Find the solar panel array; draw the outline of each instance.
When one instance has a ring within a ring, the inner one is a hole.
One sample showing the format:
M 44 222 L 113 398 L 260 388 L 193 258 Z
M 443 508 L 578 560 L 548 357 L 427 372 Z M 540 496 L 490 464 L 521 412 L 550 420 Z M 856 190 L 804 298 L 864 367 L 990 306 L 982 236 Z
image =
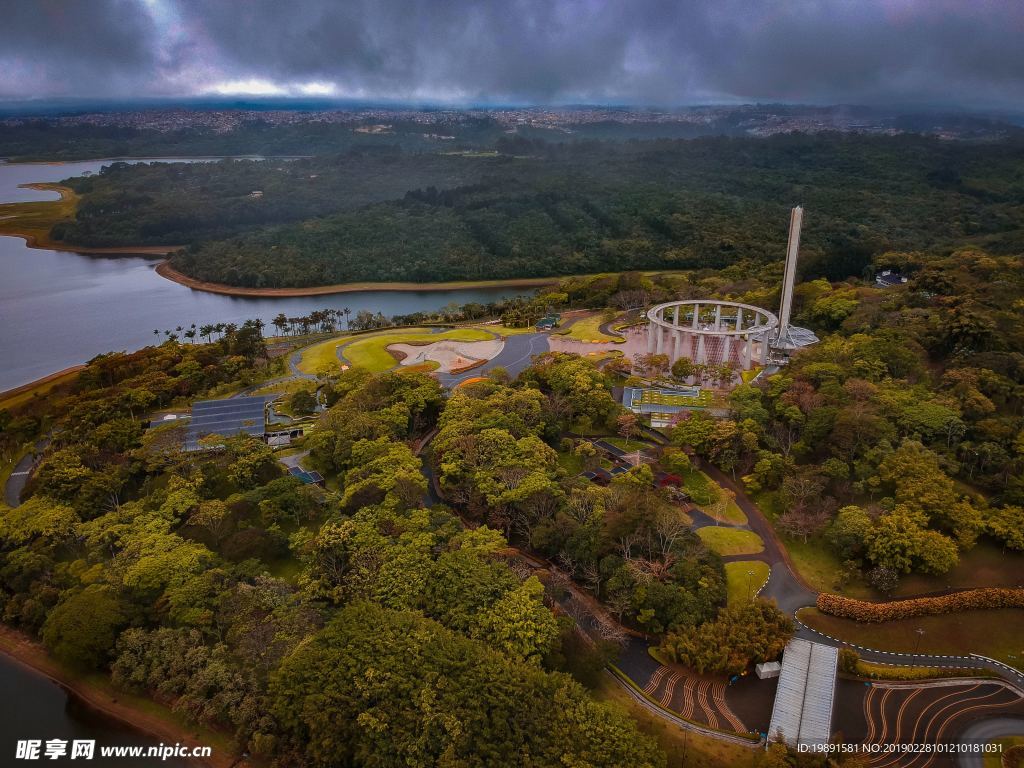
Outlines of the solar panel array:
M 199 441 L 202 437 L 213 434 L 227 436 L 246 434 L 262 437 L 265 430 L 265 418 L 264 413 L 265 397 L 240 397 L 226 400 L 197 401 L 192 405 L 192 415 L 187 432 L 185 450 L 190 451 L 198 450 L 200 446 Z
M 323 476 L 318 471 L 308 471 L 298 466 L 293 466 L 289 468 L 289 473 L 293 476 L 299 479 L 304 483 L 309 484 L 322 484 L 324 480 Z

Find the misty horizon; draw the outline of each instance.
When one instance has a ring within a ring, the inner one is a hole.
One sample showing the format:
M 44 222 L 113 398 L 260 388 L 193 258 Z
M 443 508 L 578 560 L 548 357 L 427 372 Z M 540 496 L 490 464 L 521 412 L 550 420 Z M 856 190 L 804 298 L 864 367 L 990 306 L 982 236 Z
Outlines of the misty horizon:
M 756 104 L 859 105 L 909 109 L 1015 110 L 1024 98 L 1024 49 L 1017 43 L 1024 24 L 1024 6 L 998 0 L 976 3 L 875 0 L 856 4 L 833 2 L 726 2 L 646 0 L 626 5 L 580 0 L 493 2 L 402 0 L 393 3 L 302 1 L 285 5 L 269 2 L 209 4 L 185 0 L 99 0 L 53 4 L 5 2 L 0 51 L 0 99 L 5 103 L 54 99 L 141 100 L 286 98 L 451 107 L 488 106 L 735 106 Z

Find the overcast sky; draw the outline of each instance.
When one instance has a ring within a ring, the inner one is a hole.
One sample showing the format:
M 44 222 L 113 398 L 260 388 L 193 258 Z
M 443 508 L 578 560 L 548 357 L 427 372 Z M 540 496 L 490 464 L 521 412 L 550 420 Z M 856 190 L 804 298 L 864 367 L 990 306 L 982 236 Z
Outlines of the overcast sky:
M 1024 101 L 1024 0 L 528 0 L 0 0 L 0 98 L 73 97 L 169 97 L 219 94 L 319 96 L 466 103 L 604 103 L 674 105 L 721 102 L 787 102 L 1019 107 Z

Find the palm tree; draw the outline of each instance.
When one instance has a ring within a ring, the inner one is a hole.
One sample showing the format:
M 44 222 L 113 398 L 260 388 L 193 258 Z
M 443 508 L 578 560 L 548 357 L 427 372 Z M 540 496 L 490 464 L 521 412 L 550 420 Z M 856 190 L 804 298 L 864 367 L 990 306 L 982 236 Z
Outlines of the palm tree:
M 348 307 L 344 307 L 341 311 L 344 316 L 345 316 L 346 330 L 349 330 L 350 326 L 349 317 L 351 315 L 351 311 Z

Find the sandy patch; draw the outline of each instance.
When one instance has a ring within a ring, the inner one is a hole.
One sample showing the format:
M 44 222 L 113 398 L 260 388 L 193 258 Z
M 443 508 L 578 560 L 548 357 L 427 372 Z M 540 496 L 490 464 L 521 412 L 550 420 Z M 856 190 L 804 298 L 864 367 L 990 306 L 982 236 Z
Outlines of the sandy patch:
M 438 363 L 438 371 L 451 372 L 455 370 L 463 370 L 476 364 L 492 359 L 500 353 L 504 345 L 504 341 L 500 339 L 493 340 L 465 342 L 449 340 L 439 341 L 424 345 L 415 345 L 400 343 L 390 345 L 386 348 L 400 358 L 402 366 L 420 365 L 430 361 Z

